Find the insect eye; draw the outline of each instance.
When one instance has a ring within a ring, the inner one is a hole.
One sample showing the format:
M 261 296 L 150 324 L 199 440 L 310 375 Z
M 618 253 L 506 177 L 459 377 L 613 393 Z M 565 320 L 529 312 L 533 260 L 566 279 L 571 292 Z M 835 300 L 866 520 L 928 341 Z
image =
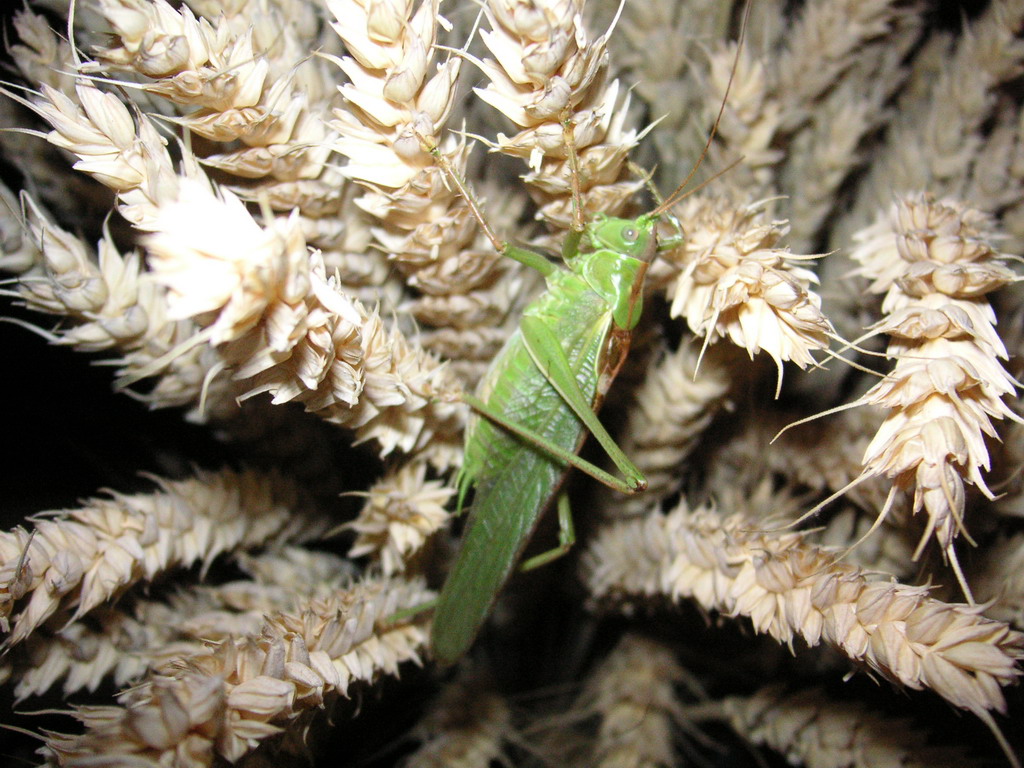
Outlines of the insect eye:
M 632 227 L 627 227 L 622 230 L 622 236 L 625 241 L 630 242 L 635 242 L 638 238 L 638 232 L 636 228 Z

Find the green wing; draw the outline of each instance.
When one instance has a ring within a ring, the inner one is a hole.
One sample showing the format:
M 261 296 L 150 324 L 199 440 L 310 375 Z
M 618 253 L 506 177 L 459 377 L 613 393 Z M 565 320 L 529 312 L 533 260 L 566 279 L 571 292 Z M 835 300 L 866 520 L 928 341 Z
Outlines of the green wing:
M 518 560 L 540 515 L 547 506 L 565 474 L 563 465 L 524 444 L 519 450 L 508 453 L 505 470 L 477 485 L 471 512 L 458 557 L 440 595 L 435 611 L 432 632 L 432 646 L 435 657 L 443 663 L 453 663 L 468 650 L 491 610 L 500 591 Z
M 461 494 L 471 482 L 475 490 L 469 518 L 458 556 L 440 594 L 434 615 L 431 643 L 435 657 L 442 662 L 454 662 L 468 650 L 521 555 L 539 519 L 563 481 L 567 465 L 487 419 L 476 416 L 468 430 L 464 466 L 459 478 Z M 504 417 L 570 453 L 576 453 L 585 436 L 585 426 L 534 362 L 520 332 L 516 332 L 498 355 L 477 392 L 481 400 Z M 523 314 L 541 316 L 561 344 L 572 375 L 586 399 L 593 404 L 596 395 L 599 361 L 607 338 L 611 315 L 606 303 L 576 276 L 566 272 L 558 277 L 567 284 L 554 287 Z

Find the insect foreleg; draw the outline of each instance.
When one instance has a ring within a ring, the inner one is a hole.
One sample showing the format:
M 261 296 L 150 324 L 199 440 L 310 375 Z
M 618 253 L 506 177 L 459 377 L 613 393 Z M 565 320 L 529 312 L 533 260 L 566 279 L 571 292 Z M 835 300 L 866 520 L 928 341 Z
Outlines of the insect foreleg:
M 683 245 L 685 241 L 685 235 L 677 216 L 667 212 L 663 216 L 671 225 L 674 230 L 674 234 L 670 236 L 659 235 L 658 240 L 657 251 L 660 252 L 673 250 Z
M 576 535 L 568 495 L 564 491 L 558 496 L 557 508 L 559 527 L 559 546 L 528 559 L 520 565 L 520 571 L 528 571 L 547 564 L 567 554 L 576 541 Z
M 531 268 L 535 269 L 546 277 L 558 268 L 544 256 L 538 253 L 512 245 L 506 242 L 500 251 L 501 255 L 511 258 Z
M 685 240 L 684 233 L 677 217 L 671 214 L 665 213 L 664 218 L 668 220 L 676 233 L 670 237 L 659 234 L 657 252 L 673 250 L 683 244 Z M 652 180 L 652 174 L 630 160 L 628 164 L 631 171 L 640 177 L 659 207 L 664 203 L 664 199 Z
M 424 147 L 431 155 L 438 166 L 456 188 L 465 201 L 475 219 L 496 250 L 502 255 L 514 259 L 548 277 L 557 267 L 541 254 L 514 246 L 498 237 L 487 222 L 483 214 L 480 203 L 469 185 L 437 147 L 421 136 L 420 139 Z
M 648 486 L 643 475 L 618 446 L 600 421 L 587 398 L 581 390 L 560 343 L 551 328 L 540 318 L 527 315 L 520 320 L 520 327 L 525 345 L 531 357 L 538 368 L 602 446 L 609 457 L 626 479 L 624 483 L 630 492 L 642 491 Z
M 574 122 L 567 114 L 561 121 L 568 162 L 570 170 L 571 192 L 572 218 L 570 231 L 576 236 L 574 244 L 578 245 L 579 239 L 585 229 L 584 213 L 580 183 L 580 168 L 579 157 L 574 138 Z M 571 241 L 567 240 L 567 244 Z

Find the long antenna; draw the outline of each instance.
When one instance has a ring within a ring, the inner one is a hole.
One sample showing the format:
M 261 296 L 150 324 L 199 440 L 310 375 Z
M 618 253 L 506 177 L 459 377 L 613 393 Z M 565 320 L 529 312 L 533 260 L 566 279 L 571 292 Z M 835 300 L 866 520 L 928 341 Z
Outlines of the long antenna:
M 729 95 L 738 66 L 739 58 L 745 36 L 752 0 L 747 0 L 744 10 L 737 42 L 737 51 L 733 61 L 726 89 L 710 134 L 698 159 L 691 170 L 675 190 L 668 196 L 664 202 L 652 211 L 650 215 L 657 215 L 665 212 L 680 200 L 676 197 L 685 188 L 699 169 L 706 156 L 715 137 L 727 103 Z

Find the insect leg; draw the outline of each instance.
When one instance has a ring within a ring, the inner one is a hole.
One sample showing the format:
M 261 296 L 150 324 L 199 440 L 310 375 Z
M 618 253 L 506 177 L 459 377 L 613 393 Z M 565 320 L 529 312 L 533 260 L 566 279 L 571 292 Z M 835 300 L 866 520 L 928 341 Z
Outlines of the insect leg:
M 560 343 L 552 330 L 542 319 L 526 315 L 520 321 L 523 340 L 535 364 L 573 411 L 583 422 L 625 478 L 625 483 L 631 491 L 641 491 L 648 486 L 643 475 L 618 446 L 599 420 L 590 403 L 581 390 Z
M 438 599 L 434 598 L 425 602 L 399 610 L 385 617 L 384 621 L 388 624 L 396 624 L 404 621 L 426 611 L 435 609 L 438 603 Z
M 672 250 L 683 245 L 686 240 L 678 220 L 675 216 L 668 215 L 666 216 L 676 230 L 676 234 L 669 237 L 659 236 L 657 250 L 659 252 Z
M 562 260 L 567 260 L 574 257 L 578 254 L 580 241 L 585 230 L 585 216 L 580 183 L 580 168 L 579 157 L 574 138 L 574 124 L 571 118 L 567 116 L 562 119 L 563 138 L 565 143 L 568 163 L 570 171 L 572 218 L 570 228 L 566 235 L 562 248 Z
M 464 402 L 483 416 L 554 457 L 580 470 L 611 488 L 626 493 L 637 492 L 646 488 L 646 481 L 638 470 L 634 470 L 639 481 L 632 479 L 623 481 L 570 451 L 563 449 L 541 435 L 512 420 L 480 399 L 470 394 L 463 394 L 461 398 Z
M 421 137 L 425 149 L 429 152 L 440 169 L 447 176 L 463 198 L 482 230 L 499 254 L 514 259 L 546 276 L 556 271 L 556 266 L 541 254 L 521 248 L 499 238 L 489 225 L 483 215 L 480 203 L 468 184 L 436 146 Z
M 520 571 L 528 571 L 547 564 L 567 554 L 576 541 L 576 535 L 568 495 L 563 492 L 558 496 L 557 508 L 559 527 L 559 543 L 557 547 L 530 558 L 523 562 L 520 566 Z

